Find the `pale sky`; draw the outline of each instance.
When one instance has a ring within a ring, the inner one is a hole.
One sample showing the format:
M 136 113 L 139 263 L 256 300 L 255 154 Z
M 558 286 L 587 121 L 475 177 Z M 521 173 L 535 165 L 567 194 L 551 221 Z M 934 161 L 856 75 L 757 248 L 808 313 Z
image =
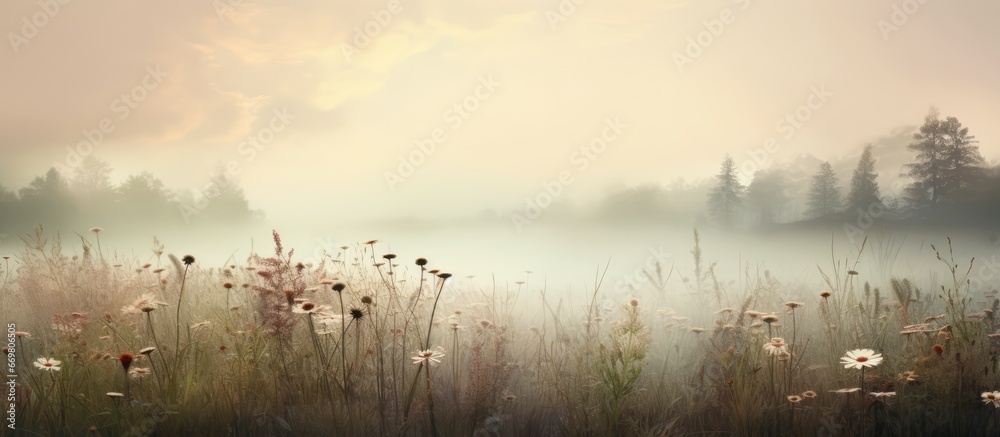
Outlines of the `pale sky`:
M 570 10 L 571 0 L 299 1 L 100 1 L 5 1 L 0 8 L 0 27 L 6 42 L 0 50 L 0 184 L 17 189 L 58 162 L 102 125 L 108 132 L 89 152 L 113 165 L 115 181 L 146 169 L 172 187 L 203 187 L 213 170 L 234 163 L 251 204 L 276 219 L 310 216 L 446 215 L 512 209 L 567 171 L 572 179 L 561 195 L 580 201 L 603 194 L 608 186 L 698 179 L 713 176 L 726 152 L 743 164 L 772 137 L 777 146 L 767 163 L 791 160 L 804 153 L 831 160 L 855 159 L 864 145 L 921 122 L 932 105 L 963 122 L 978 139 L 988 162 L 1000 156 L 1000 59 L 999 1 L 856 1 L 840 2 L 588 0 Z M 417 156 L 413 172 L 390 186 L 385 173 L 399 170 L 400 157 Z M 778 122 L 810 102 L 814 107 L 794 131 Z M 610 141 L 603 153 L 578 154 L 602 133 Z M 428 156 L 415 142 L 435 136 L 442 140 Z M 249 135 L 270 140 L 252 153 L 244 142 Z M 676 53 L 692 60 L 679 69 Z M 368 27 L 370 42 L 357 38 Z M 475 109 L 458 114 L 456 105 Z

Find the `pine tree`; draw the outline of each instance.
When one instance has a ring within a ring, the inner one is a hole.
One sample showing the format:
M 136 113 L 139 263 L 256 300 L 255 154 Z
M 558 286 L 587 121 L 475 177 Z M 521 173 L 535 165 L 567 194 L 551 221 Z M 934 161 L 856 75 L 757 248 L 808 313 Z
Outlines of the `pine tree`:
M 946 135 L 937 110 L 932 108 L 918 132 L 913 135 L 915 142 L 908 145 L 909 149 L 917 152 L 916 161 L 905 166 L 909 169 L 907 175 L 915 181 L 905 189 L 905 196 L 909 205 L 917 207 L 936 206 L 942 198 L 945 188 L 945 169 L 946 165 L 944 161 Z
M 907 200 L 912 206 L 936 208 L 944 202 L 953 202 L 958 200 L 968 189 L 974 179 L 982 174 L 984 161 L 974 136 L 969 135 L 969 130 L 953 116 L 941 121 L 937 109 L 932 109 L 918 133 L 913 134 L 915 142 L 909 145 L 909 149 L 918 152 L 915 161 L 906 165 L 909 169 L 908 174 L 914 181 L 906 188 Z
M 943 157 L 945 163 L 944 182 L 944 192 L 948 195 L 949 200 L 958 201 L 975 179 L 983 174 L 985 161 L 979 150 L 975 137 L 968 134 L 969 129 L 965 127 L 954 117 L 948 117 L 941 126 L 945 137 L 945 147 Z
M 838 212 L 842 206 L 841 193 L 839 186 L 839 179 L 833 169 L 829 162 L 824 162 L 820 165 L 818 173 L 813 176 L 808 196 L 808 208 L 806 215 L 813 218 L 824 217 Z
M 862 211 L 868 211 L 871 206 L 875 204 L 881 203 L 881 199 L 879 187 L 877 180 L 878 174 L 874 172 L 875 160 L 872 153 L 873 145 L 868 144 L 865 148 L 863 153 L 853 174 L 850 191 L 847 201 L 847 211 L 851 213 L 860 209 Z
M 709 198 L 709 210 L 711 218 L 720 225 L 727 228 L 735 224 L 742 205 L 745 188 L 738 180 L 737 168 L 733 159 L 727 154 L 722 164 L 720 173 L 716 176 L 718 181 L 716 187 L 712 189 Z

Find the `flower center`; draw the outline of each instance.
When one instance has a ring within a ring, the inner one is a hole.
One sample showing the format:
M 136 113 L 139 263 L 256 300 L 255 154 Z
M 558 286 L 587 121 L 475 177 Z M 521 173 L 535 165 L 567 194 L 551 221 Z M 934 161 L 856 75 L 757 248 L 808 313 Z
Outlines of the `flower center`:
M 857 363 L 858 362 L 864 362 L 868 361 L 868 357 L 862 356 L 860 356 L 856 358 Z
M 991 393 L 987 395 L 987 398 L 993 400 L 993 399 L 997 399 L 996 395 Z
M 49 367 L 53 366 L 51 362 L 46 362 L 45 361 L 44 366 Z

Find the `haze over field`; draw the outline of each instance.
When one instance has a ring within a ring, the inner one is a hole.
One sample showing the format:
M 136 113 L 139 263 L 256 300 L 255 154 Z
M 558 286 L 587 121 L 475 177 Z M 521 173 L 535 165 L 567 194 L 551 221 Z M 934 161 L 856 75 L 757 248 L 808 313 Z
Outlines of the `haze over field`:
M 902 199 L 913 134 L 932 106 L 962 121 L 976 138 L 988 166 L 996 159 L 1000 134 L 994 120 L 1000 98 L 997 57 L 976 55 L 1000 33 L 987 21 L 1000 7 L 987 1 L 948 5 L 931 2 L 783 5 L 752 1 L 581 3 L 567 1 L 457 2 L 229 2 L 162 4 L 124 2 L 95 5 L 23 2 L 3 6 L 9 49 L 0 51 L 0 90 L 13 103 L 0 110 L 0 184 L 14 193 L 53 167 L 76 186 L 114 187 L 145 171 L 152 175 L 141 183 L 162 181 L 170 206 L 155 210 L 159 221 L 118 213 L 114 219 L 65 210 L 80 221 L 24 216 L 5 225 L 7 248 L 38 222 L 64 232 L 102 224 L 130 248 L 147 244 L 149 236 L 231 229 L 227 244 L 178 238 L 177 245 L 221 256 L 250 253 L 250 235 L 263 240 L 276 228 L 311 256 L 373 237 L 418 252 L 483 262 L 464 266 L 478 274 L 553 271 L 580 264 L 587 272 L 610 258 L 629 272 L 653 247 L 684 254 L 692 226 L 709 227 L 706 200 L 724 156 L 733 156 L 741 184 L 750 185 L 757 170 L 778 169 L 788 175 L 787 197 L 774 221 L 785 223 L 805 219 L 808 181 L 821 161 L 830 161 L 844 190 L 864 146 L 873 143 L 879 181 L 885 198 Z M 199 220 L 225 184 L 236 184 L 259 220 Z M 578 232 L 534 224 L 537 205 L 538 221 L 601 223 Z M 749 249 L 722 245 L 719 252 L 750 256 Z M 79 168 L 88 159 L 94 176 L 83 182 Z M 637 219 L 648 232 L 619 232 Z M 748 210 L 745 225 L 752 226 L 756 212 Z

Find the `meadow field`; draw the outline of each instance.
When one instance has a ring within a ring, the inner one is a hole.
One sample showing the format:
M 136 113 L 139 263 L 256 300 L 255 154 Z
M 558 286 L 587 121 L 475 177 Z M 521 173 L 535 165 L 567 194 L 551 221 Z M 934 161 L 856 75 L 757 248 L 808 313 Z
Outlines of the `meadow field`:
M 127 248 L 134 255 L 102 245 L 97 227 L 72 244 L 40 231 L 24 238 L 20 251 L 0 260 L 0 315 L 7 326 L 4 435 L 471 435 L 475 436 L 858 435 L 997 435 L 1000 431 L 998 296 L 974 259 L 956 256 L 950 240 L 944 238 L 930 249 L 932 276 L 891 277 L 882 263 L 892 263 L 894 242 L 865 240 L 852 250 L 815 260 L 819 279 L 785 281 L 770 270 L 746 267 L 737 277 L 721 278 L 695 231 L 685 249 L 687 271 L 657 261 L 645 266 L 626 290 L 615 290 L 604 270 L 596 270 L 584 295 L 551 289 L 538 276 L 474 282 L 416 253 L 389 253 L 383 241 L 362 241 L 306 263 L 274 233 L 271 249 L 218 266 L 202 264 L 197 253 L 174 253 L 154 239 L 150 248 Z

